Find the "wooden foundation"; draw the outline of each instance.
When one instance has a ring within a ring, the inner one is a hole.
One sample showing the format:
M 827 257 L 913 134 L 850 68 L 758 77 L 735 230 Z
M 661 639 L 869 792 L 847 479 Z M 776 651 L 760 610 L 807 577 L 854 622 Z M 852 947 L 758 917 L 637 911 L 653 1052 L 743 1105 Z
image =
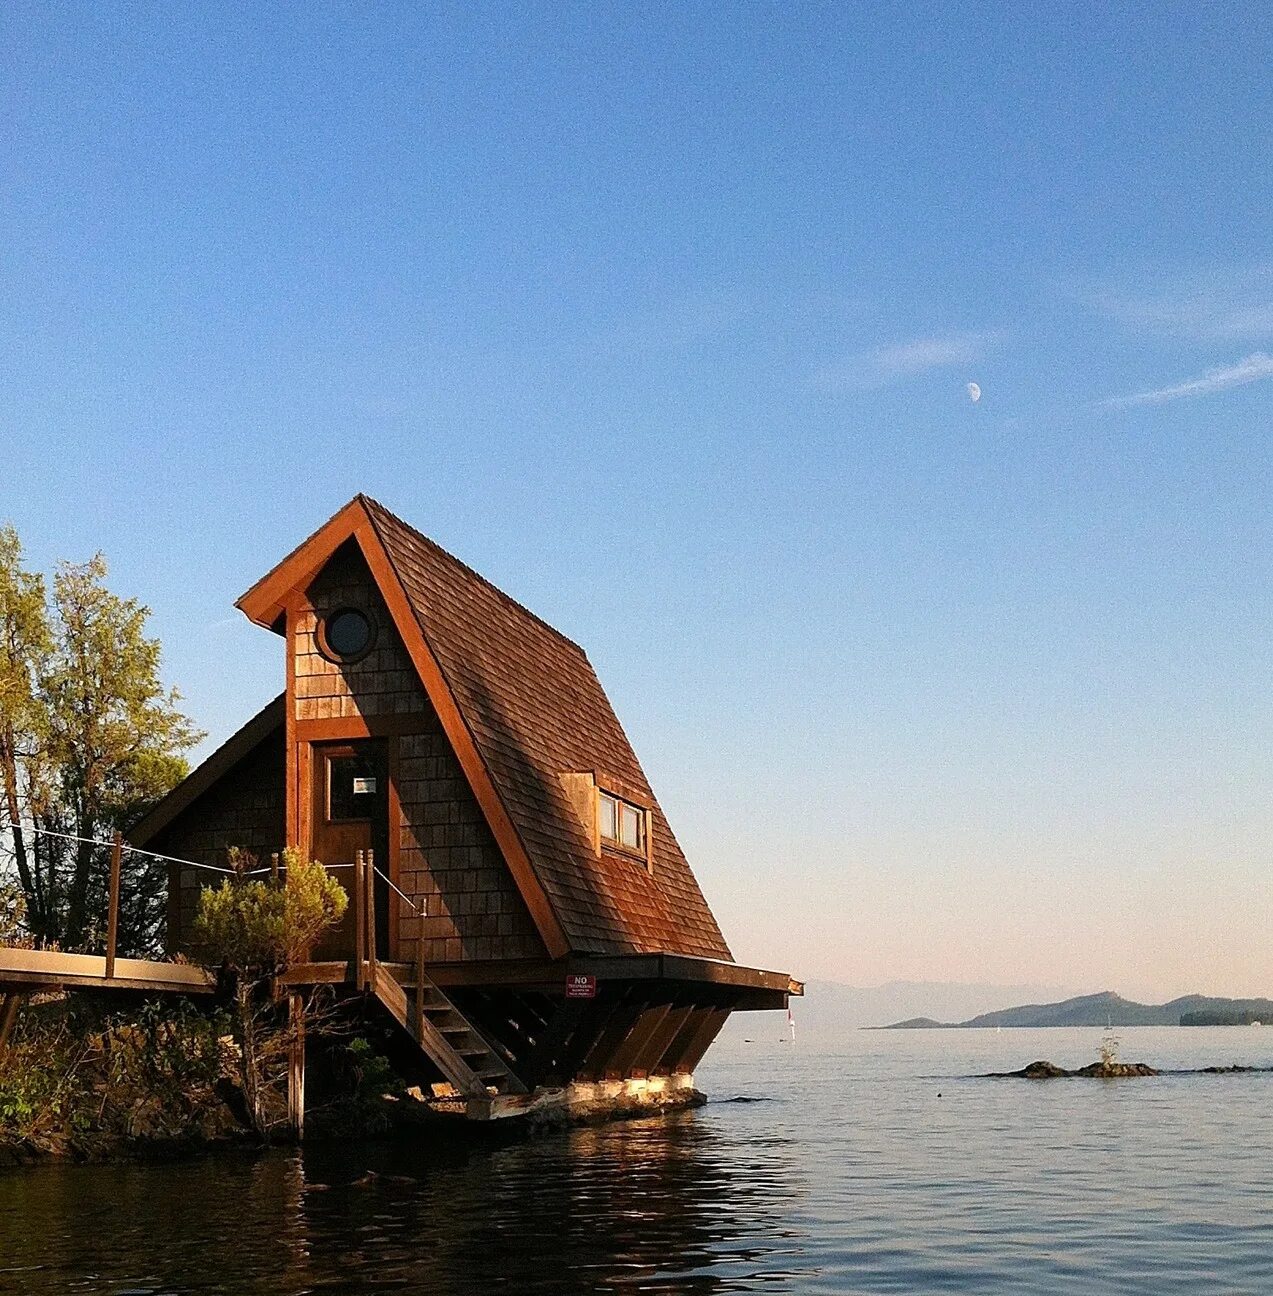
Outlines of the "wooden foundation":
M 305 1107 L 305 1037 L 304 1004 L 301 994 L 293 992 L 288 995 L 288 1008 L 290 1033 L 289 1046 L 288 1090 L 288 1121 L 293 1136 L 298 1142 L 304 1138 Z

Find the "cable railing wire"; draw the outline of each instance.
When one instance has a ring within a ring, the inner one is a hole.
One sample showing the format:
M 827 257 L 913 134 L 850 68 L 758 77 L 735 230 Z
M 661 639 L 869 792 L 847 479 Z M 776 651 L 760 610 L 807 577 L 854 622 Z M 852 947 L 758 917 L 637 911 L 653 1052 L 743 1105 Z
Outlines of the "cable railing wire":
M 239 870 L 146 850 L 123 841 L 122 848 L 125 852 L 172 864 L 210 871 L 229 876 L 254 876 L 274 872 L 273 866 L 264 866 L 248 870 Z M 87 844 L 111 850 L 113 843 L 110 839 L 90 838 L 35 826 L 1 823 L 0 829 L 15 832 L 39 834 L 73 842 Z M 422 911 L 379 866 L 373 866 L 374 870 L 403 901 L 411 907 L 413 913 L 421 915 Z M 353 862 L 325 864 L 324 868 L 328 870 L 354 868 Z

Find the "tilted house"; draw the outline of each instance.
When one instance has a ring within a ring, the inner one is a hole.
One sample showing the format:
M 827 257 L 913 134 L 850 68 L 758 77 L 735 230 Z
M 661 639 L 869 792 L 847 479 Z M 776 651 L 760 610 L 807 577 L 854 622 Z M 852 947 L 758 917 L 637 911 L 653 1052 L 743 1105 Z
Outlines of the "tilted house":
M 286 690 L 193 772 L 132 834 L 134 844 L 183 860 L 221 864 L 227 846 L 245 846 L 263 859 L 295 842 L 334 871 L 354 896 L 344 922 L 292 977 L 297 982 L 346 981 L 375 994 L 446 1080 L 471 1098 L 525 1094 L 574 1082 L 688 1077 L 733 1010 L 782 1008 L 800 988 L 789 976 L 737 966 L 587 657 L 580 648 L 374 501 L 359 495 L 247 592 L 237 604 L 249 619 L 286 638 Z M 204 873 L 173 864 L 169 900 L 169 946 L 182 949 Z

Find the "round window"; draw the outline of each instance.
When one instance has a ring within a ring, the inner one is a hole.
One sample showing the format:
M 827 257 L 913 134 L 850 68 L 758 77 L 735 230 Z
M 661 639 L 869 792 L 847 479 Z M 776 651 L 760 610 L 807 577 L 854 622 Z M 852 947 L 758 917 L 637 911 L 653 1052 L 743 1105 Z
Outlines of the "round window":
M 373 645 L 375 636 L 374 627 L 366 614 L 354 608 L 345 608 L 333 612 L 323 619 L 320 625 L 320 645 L 328 656 L 343 662 L 355 661 L 367 654 Z

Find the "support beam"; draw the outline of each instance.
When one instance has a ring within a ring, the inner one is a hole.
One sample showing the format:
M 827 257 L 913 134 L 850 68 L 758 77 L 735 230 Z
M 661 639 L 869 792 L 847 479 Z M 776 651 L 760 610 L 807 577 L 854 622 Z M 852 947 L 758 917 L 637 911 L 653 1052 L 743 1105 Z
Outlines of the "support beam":
M 304 1003 L 301 994 L 292 991 L 288 996 L 289 1037 L 288 1102 L 288 1121 L 294 1138 L 299 1142 L 304 1136 L 305 1104 L 305 1036 Z
M 633 1065 L 672 1009 L 672 1002 L 666 1001 L 645 1009 L 632 1029 L 604 1066 L 604 1077 L 608 1079 L 621 1079 L 629 1076 Z
M 711 1014 L 717 1010 L 717 1005 L 709 1003 L 697 1005 L 693 1008 L 654 1069 L 654 1073 L 672 1075 L 681 1070 L 681 1062 Z
M 647 1043 L 633 1062 L 630 1073 L 633 1077 L 646 1078 L 656 1072 L 664 1055 L 693 1011 L 693 1003 L 673 1007 L 651 1036 Z
M 22 992 L 10 991 L 4 995 L 3 1001 L 0 1005 L 0 1059 L 6 1054 L 10 1037 L 17 1018 L 23 996 Z
M 576 1078 L 596 1080 L 601 1078 L 612 1054 L 636 1025 L 645 1006 L 644 1000 L 634 1002 L 632 987 L 624 987 L 612 1002 L 610 1015 L 595 1041 L 589 1047 L 575 1068 Z
M 731 1013 L 729 1008 L 721 1008 L 712 1011 L 700 1027 L 697 1033 L 677 1064 L 675 1070 L 677 1074 L 691 1074 L 716 1038 Z
M 567 1041 L 580 1025 L 588 1006 L 585 1001 L 564 1000 L 547 1024 L 540 1032 L 520 1068 L 527 1084 L 533 1087 L 546 1082 L 554 1076 L 568 1082 L 572 1077 L 559 1075 L 555 1064 Z
M 107 937 L 105 961 L 105 976 L 107 980 L 114 979 L 117 949 L 122 851 L 122 834 L 117 830 L 114 834 L 110 862 L 108 911 L 107 920 Z

